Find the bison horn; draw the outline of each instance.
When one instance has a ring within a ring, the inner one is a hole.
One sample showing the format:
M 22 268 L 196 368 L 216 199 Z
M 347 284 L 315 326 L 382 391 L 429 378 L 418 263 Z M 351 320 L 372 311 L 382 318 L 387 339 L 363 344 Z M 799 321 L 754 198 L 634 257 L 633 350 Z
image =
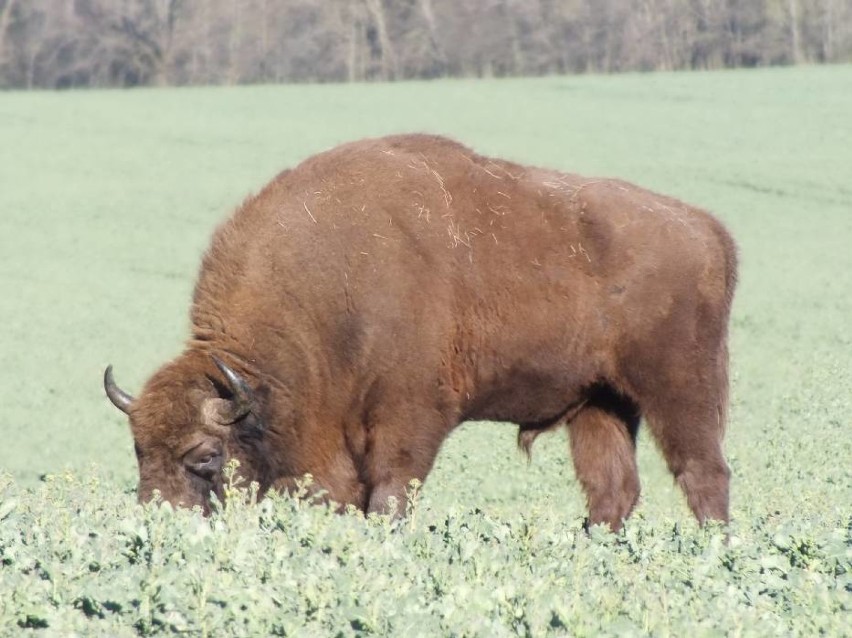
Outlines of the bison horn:
M 213 361 L 225 378 L 233 395 L 232 401 L 233 407 L 232 420 L 236 421 L 250 412 L 253 404 L 253 397 L 251 389 L 245 380 L 217 357 L 212 356 Z
M 117 386 L 114 380 L 112 372 L 112 365 L 108 365 L 104 374 L 104 387 L 107 395 L 113 405 L 126 414 L 129 414 L 129 411 L 134 401 L 134 397 L 127 393 Z

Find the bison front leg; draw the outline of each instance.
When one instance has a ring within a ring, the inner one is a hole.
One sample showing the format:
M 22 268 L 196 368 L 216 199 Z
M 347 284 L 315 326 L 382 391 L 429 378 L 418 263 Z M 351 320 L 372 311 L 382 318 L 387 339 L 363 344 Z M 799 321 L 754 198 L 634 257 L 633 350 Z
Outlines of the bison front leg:
M 571 448 L 576 475 L 586 494 L 589 514 L 588 524 L 607 524 L 614 531 L 618 531 L 637 503 L 640 492 L 640 487 L 635 456 L 635 437 L 639 420 L 638 416 L 623 417 L 598 405 L 588 405 L 568 425 Z
M 402 517 L 406 512 L 408 499 L 407 482 L 399 481 L 390 481 L 392 482 L 383 483 L 375 487 L 371 493 L 367 513 L 374 513 L 382 515 L 389 515 L 395 518 Z
M 365 485 L 360 481 L 355 463 L 348 454 L 338 453 L 332 457 L 331 462 L 326 462 L 324 466 L 317 465 L 312 473 L 312 480 L 307 480 L 305 475 L 280 477 L 271 484 L 270 490 L 296 495 L 316 503 L 333 503 L 341 513 L 351 505 L 363 511 L 366 507 L 368 494 Z
M 370 490 L 367 513 L 388 514 L 399 517 L 406 515 L 409 485 L 413 479 L 424 481 L 432 467 L 438 451 L 449 429 L 444 422 L 437 419 L 432 421 L 414 418 L 397 418 L 391 421 L 385 421 L 371 429 L 369 452 L 366 461 Z M 408 411 L 401 411 L 402 416 L 411 413 Z
M 436 444 L 412 446 L 405 444 L 394 447 L 386 447 L 384 452 L 375 456 L 370 465 L 373 478 L 367 513 L 389 514 L 395 517 L 403 517 L 407 510 L 410 482 L 415 479 L 423 482 L 432 467 L 440 442 Z

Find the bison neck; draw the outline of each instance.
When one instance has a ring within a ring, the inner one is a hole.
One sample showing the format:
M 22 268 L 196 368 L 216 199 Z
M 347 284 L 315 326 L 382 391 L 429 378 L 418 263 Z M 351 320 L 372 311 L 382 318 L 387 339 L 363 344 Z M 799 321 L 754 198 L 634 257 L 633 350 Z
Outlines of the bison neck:
M 290 488 L 305 474 L 312 474 L 317 484 L 335 501 L 363 506 L 365 489 L 356 468 L 364 456 L 362 409 L 357 403 L 363 398 L 354 388 L 359 384 L 358 368 L 353 365 L 351 326 L 334 324 L 328 319 L 339 315 L 326 308 L 315 316 L 297 304 L 288 305 L 289 295 L 280 295 L 277 304 L 254 305 L 221 304 L 216 300 L 197 300 L 193 310 L 192 336 L 188 345 L 190 350 L 222 357 L 245 378 L 255 392 L 261 407 L 264 430 L 263 440 L 246 453 L 261 455 L 268 478 L 262 487 Z M 269 299 L 268 293 L 254 295 L 259 299 Z

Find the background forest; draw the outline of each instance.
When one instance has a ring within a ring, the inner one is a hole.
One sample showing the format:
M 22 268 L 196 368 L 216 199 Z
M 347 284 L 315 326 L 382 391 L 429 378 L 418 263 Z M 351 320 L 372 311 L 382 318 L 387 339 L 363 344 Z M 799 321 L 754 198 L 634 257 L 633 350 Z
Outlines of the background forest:
M 105 86 L 176 85 L 385 80 L 450 76 L 489 77 L 573 73 L 723 68 L 852 61 L 852 0 L 475 0 L 203 0 L 0 0 L 0 88 L 59 88 Z

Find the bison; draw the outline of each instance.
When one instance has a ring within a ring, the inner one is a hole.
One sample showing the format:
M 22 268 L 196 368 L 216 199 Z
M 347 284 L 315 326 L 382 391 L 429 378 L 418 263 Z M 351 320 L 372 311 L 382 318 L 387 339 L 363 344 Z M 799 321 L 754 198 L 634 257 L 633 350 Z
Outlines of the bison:
M 426 477 L 445 438 L 464 420 L 491 420 L 518 424 L 518 443 L 527 453 L 538 434 L 565 425 L 577 477 L 587 496 L 589 522 L 619 529 L 641 494 L 635 457 L 636 430 L 643 418 L 698 521 L 728 519 L 729 470 L 720 447 L 725 429 L 728 380 L 727 328 L 736 275 L 736 247 L 721 223 L 704 211 L 617 179 L 588 178 L 481 156 L 461 144 L 438 136 L 402 135 L 353 142 L 319 154 L 278 175 L 217 229 L 201 266 L 191 305 L 191 334 L 182 353 L 159 369 L 135 399 L 116 385 L 109 366 L 103 380 L 110 401 L 129 416 L 139 468 L 139 499 L 148 500 L 156 489 L 170 504 L 208 508 L 211 493 L 222 493 L 221 469 L 228 459 L 239 460 L 239 473 L 265 490 L 288 490 L 307 472 L 331 501 L 370 512 L 388 512 L 390 496 L 404 504 L 409 481 Z

